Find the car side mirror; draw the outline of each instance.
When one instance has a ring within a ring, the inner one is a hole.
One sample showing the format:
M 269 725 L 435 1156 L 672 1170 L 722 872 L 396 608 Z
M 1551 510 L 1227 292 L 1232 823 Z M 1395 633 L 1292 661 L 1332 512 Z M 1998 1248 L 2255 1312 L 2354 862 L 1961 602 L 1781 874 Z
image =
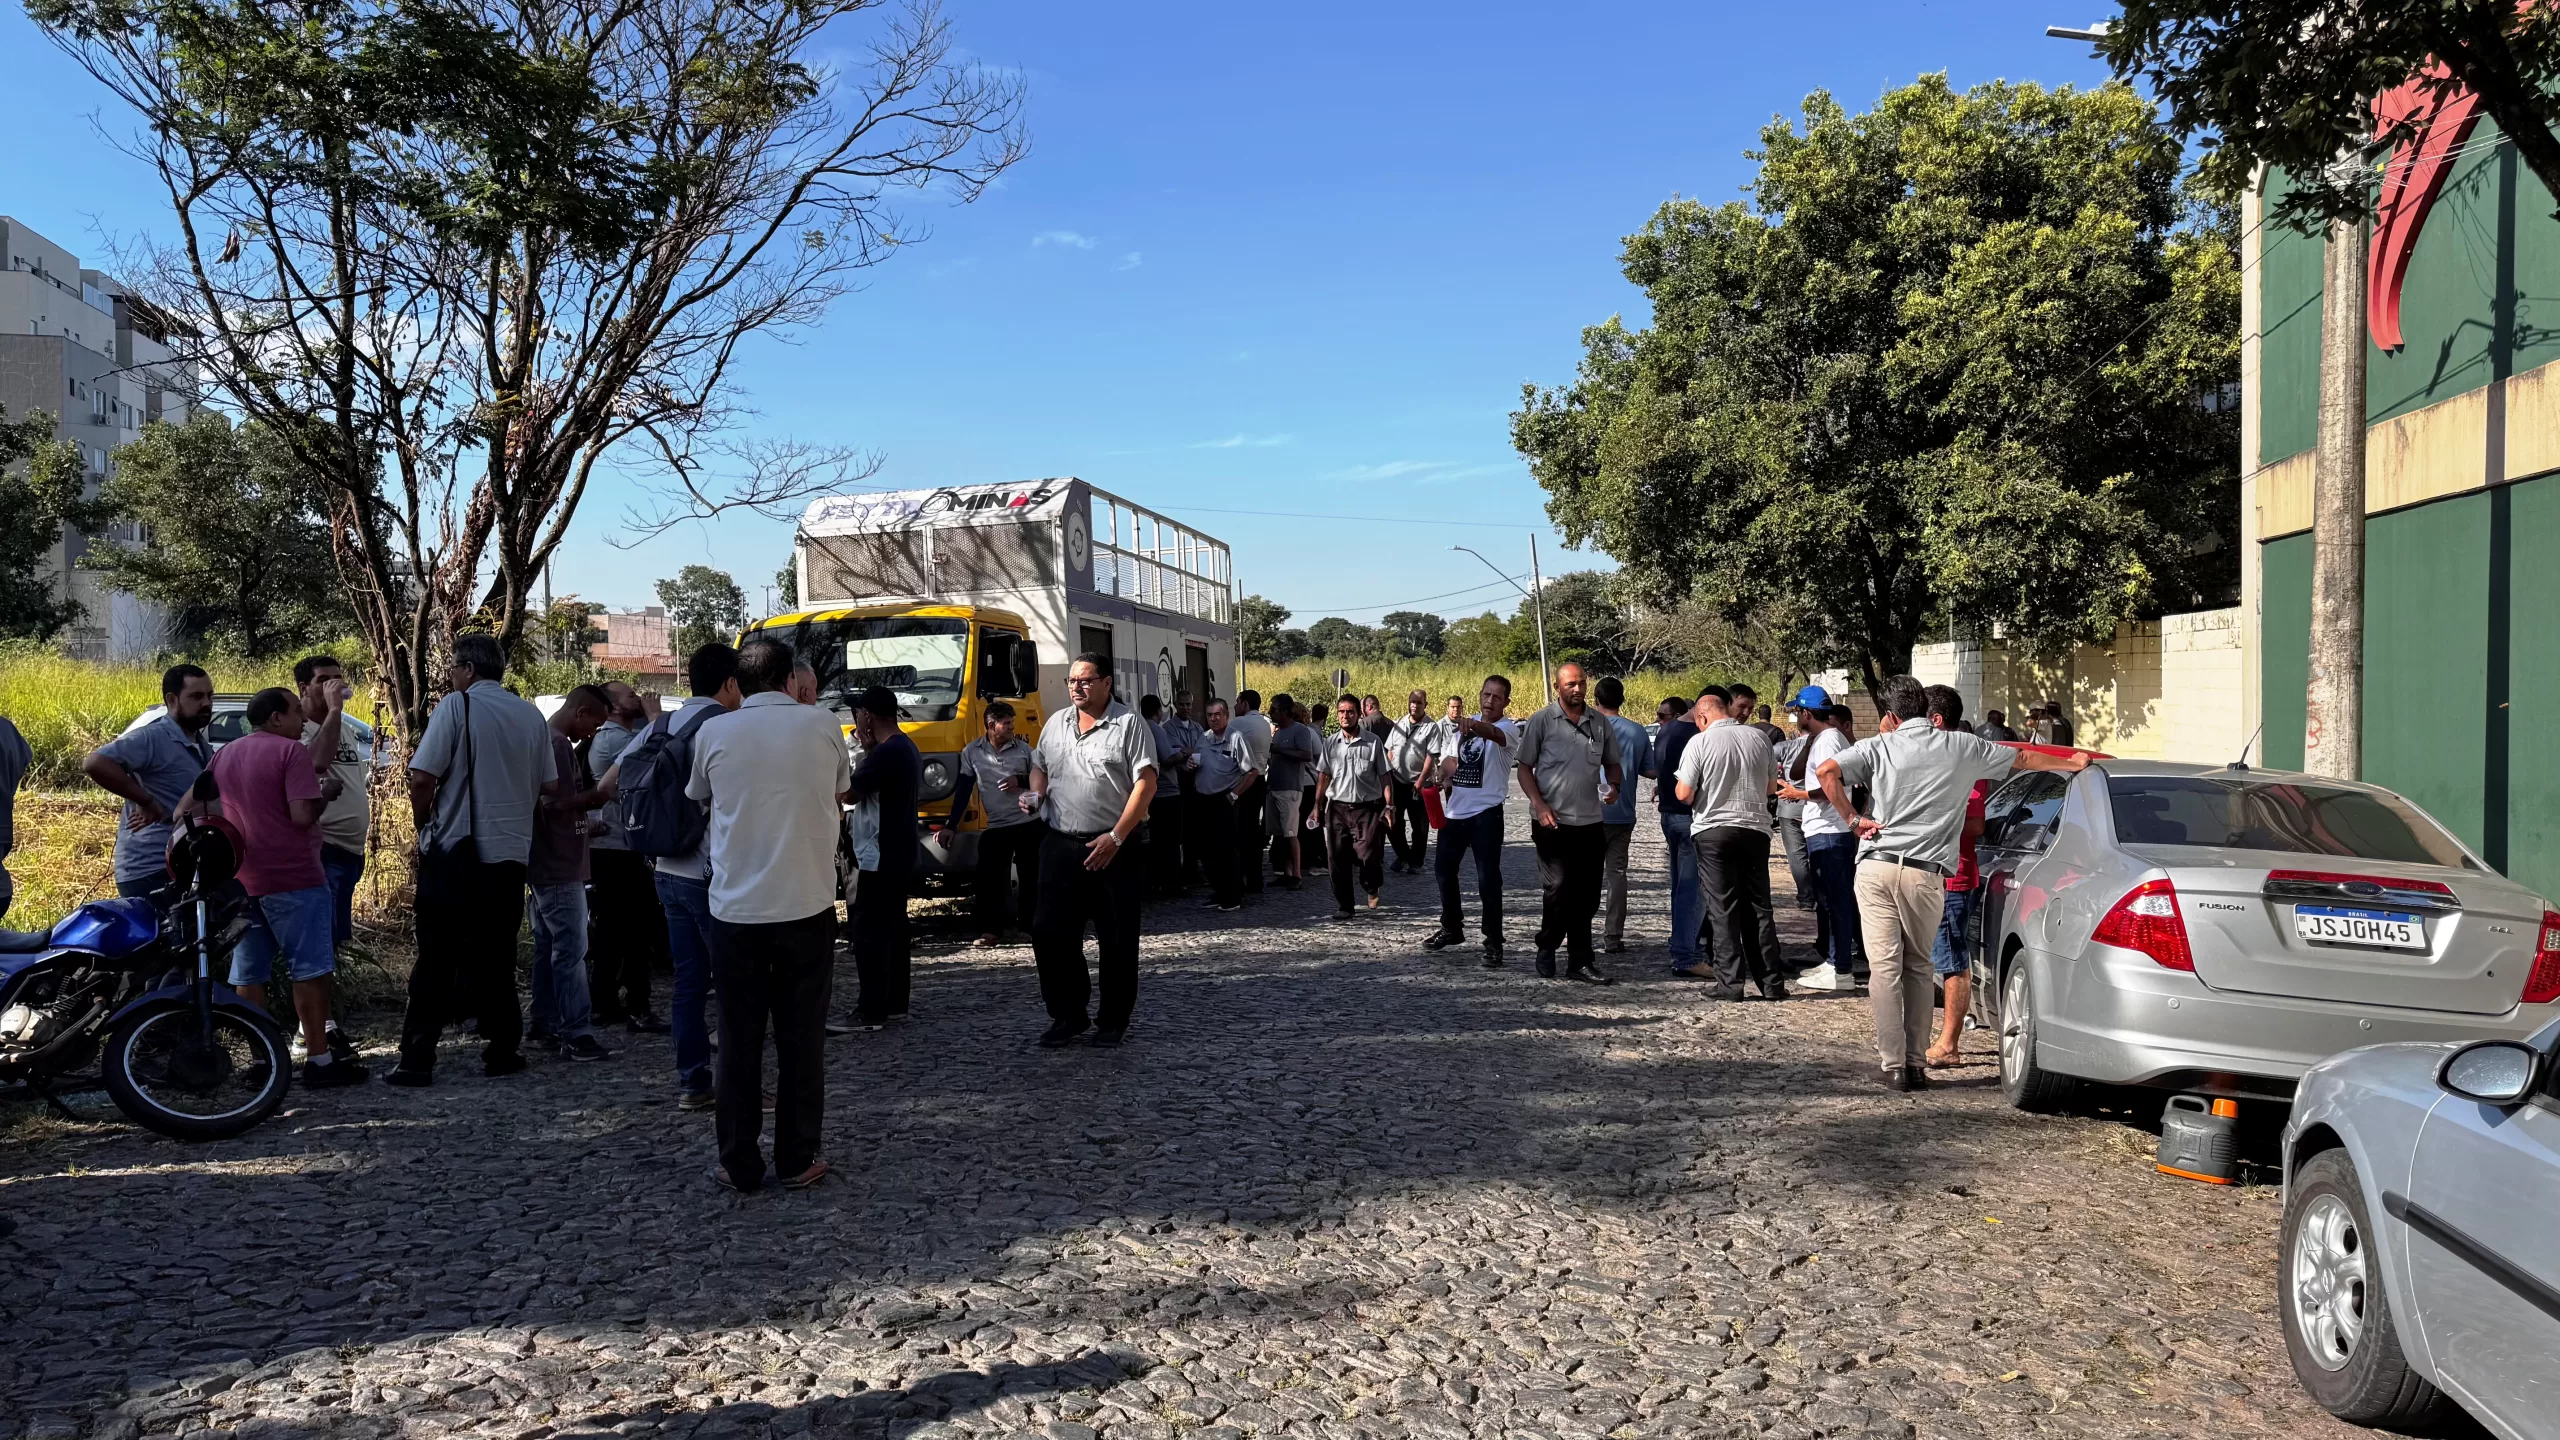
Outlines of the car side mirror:
M 2541 1076 L 2544 1058 L 2532 1045 L 2510 1040 L 2485 1040 L 2466 1045 L 2449 1055 L 2437 1071 L 2437 1084 L 2452 1095 L 2501 1108 L 2519 1104 L 2532 1094 Z
M 1026 696 L 1036 695 L 1039 690 L 1039 658 L 1037 643 L 1026 639 L 1015 644 L 1011 656 L 1011 676 L 1016 694 Z

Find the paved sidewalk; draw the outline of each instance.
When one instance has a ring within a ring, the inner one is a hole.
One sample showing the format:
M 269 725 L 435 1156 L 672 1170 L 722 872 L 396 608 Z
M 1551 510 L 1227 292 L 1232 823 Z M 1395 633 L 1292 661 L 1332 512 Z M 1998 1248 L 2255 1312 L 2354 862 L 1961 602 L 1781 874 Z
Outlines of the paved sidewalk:
M 243 1438 L 602 1435 L 1231 1440 L 1260 1436 L 2343 1436 L 2292 1382 L 2273 1306 L 2274 1191 L 2222 1191 L 2152 1174 L 2147 1134 L 2101 1117 L 2027 1118 L 2002 1106 L 1987 1062 L 1916 1097 L 1872 1085 L 1864 1004 L 1847 998 L 1719 1005 L 1662 974 L 1659 837 L 1640 834 L 1637 945 L 1606 992 L 1536 981 L 1523 942 L 1504 972 L 1419 950 L 1435 914 L 1428 878 L 1391 877 L 1387 908 L 1336 927 L 1321 882 L 1227 917 L 1189 905 L 1152 907 L 1142 998 L 1126 1049 L 1044 1052 L 1028 950 L 925 956 L 909 1027 L 830 1040 L 829 1183 L 810 1193 L 736 1198 L 709 1185 L 711 1116 L 676 1111 L 664 1039 L 645 1036 L 616 1060 L 488 1081 L 457 1051 L 430 1092 L 296 1093 L 289 1114 L 236 1143 L 186 1148 L 117 1125 L 0 1150 L 0 1208 L 23 1226 L 0 1250 L 0 1440 L 236 1432 Z M 1525 844 L 1509 848 L 1514 934 L 1534 929 L 1535 873 Z

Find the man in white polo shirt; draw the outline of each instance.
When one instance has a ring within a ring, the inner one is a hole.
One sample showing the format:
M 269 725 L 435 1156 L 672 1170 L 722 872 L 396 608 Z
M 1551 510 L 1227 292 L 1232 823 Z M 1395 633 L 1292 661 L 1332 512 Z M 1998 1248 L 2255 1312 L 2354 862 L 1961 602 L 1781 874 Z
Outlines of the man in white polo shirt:
M 1121 1045 L 1137 995 L 1141 883 L 1138 862 L 1125 849 L 1147 815 L 1159 783 L 1156 745 L 1152 733 L 1137 714 L 1113 700 L 1108 658 L 1088 651 L 1071 661 L 1066 682 L 1070 707 L 1045 721 L 1020 805 L 1041 809 L 1046 819 L 1034 927 L 1035 963 L 1051 1024 L 1036 1043 L 1045 1048 L 1063 1048 L 1091 1027 L 1095 1046 Z M 1082 942 L 1089 923 L 1098 947 L 1097 985 L 1088 979 Z M 1085 1007 L 1098 988 L 1097 1009 L 1089 1019 Z
M 834 952 L 837 838 L 851 781 L 846 746 L 830 711 L 797 703 L 789 691 L 794 656 L 779 640 L 750 639 L 737 653 L 738 709 L 700 724 L 686 794 L 706 807 L 713 979 L 720 1002 L 716 1119 L 719 1184 L 750 1192 L 763 1187 L 761 1076 L 768 1017 L 773 1025 L 777 1066 L 773 1168 L 786 1188 L 806 1188 L 824 1177 L 828 1167 L 818 1154 L 824 1098 L 823 1039 Z

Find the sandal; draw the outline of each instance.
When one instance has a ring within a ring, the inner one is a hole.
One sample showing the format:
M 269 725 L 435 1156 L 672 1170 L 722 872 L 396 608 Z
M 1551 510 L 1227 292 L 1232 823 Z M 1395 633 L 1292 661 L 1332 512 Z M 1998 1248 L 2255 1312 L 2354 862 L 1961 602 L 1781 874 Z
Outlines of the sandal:
M 817 1160 L 806 1170 L 795 1176 L 787 1178 L 781 1182 L 784 1188 L 791 1190 L 805 1190 L 816 1185 L 826 1177 L 830 1169 L 827 1161 Z
M 1959 1051 L 1950 1050 L 1945 1052 L 1931 1051 L 1924 1054 L 1924 1061 L 1926 1068 L 1935 1069 L 1961 1068 L 1964 1062 Z

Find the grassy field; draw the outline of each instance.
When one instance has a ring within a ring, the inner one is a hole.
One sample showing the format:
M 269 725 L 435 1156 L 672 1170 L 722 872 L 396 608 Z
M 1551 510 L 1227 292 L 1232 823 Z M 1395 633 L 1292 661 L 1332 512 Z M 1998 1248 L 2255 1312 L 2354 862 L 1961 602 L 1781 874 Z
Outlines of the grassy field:
M 113 737 L 144 710 L 161 702 L 159 667 L 114 665 L 68 659 L 43 648 L 0 644 L 0 715 L 10 719 L 28 742 L 35 758 L 26 784 L 37 789 L 58 789 L 82 784 L 78 765 L 88 752 Z M 218 693 L 240 693 L 290 681 L 291 661 L 243 664 L 216 659 L 203 662 Z

